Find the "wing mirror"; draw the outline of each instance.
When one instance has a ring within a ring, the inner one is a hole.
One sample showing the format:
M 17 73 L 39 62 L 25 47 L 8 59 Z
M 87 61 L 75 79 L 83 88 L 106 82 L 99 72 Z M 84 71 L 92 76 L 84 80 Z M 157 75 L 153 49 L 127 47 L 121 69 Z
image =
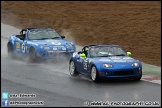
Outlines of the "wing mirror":
M 127 55 L 130 56 L 131 54 L 131 52 L 127 52 Z
M 66 38 L 64 37 L 66 36 L 61 36 L 62 39 Z
M 82 52 L 83 51 L 79 51 L 78 54 L 81 54 Z
M 25 36 L 21 35 L 19 36 L 20 40 L 24 40 L 24 37 Z

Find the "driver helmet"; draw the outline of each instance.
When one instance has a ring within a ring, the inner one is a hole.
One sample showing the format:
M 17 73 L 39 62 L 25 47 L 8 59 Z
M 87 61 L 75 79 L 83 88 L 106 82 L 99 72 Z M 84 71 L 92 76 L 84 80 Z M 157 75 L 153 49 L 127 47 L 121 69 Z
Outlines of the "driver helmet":
M 86 57 L 88 54 L 88 46 L 87 48 L 86 46 L 85 51 Z
M 85 48 L 85 51 L 88 51 L 88 48 Z

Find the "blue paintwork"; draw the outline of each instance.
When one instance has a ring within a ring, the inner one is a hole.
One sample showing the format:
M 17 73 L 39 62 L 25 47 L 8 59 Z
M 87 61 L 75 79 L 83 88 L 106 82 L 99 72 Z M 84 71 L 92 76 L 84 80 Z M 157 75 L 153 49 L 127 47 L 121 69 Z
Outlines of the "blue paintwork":
M 19 39 L 21 38 L 15 37 L 18 35 L 13 35 L 9 37 L 8 43 L 11 43 L 13 47 L 15 54 L 16 52 L 18 56 L 29 56 L 29 51 L 31 47 L 35 49 L 37 59 L 41 59 L 52 58 L 56 57 L 52 54 L 56 53 L 60 53 L 60 52 L 64 53 L 71 54 L 76 51 L 76 47 L 74 43 L 61 38 L 61 36 L 56 32 L 52 29 L 50 28 L 36 28 L 34 29 L 25 29 L 25 33 L 26 35 L 24 40 Z M 29 32 L 31 32 L 35 30 L 39 30 L 37 31 L 46 30 L 54 31 L 60 38 L 52 39 L 33 40 L 29 40 L 29 34 L 28 36 Z M 49 49 L 45 49 L 41 47 L 49 47 Z M 57 46 L 57 49 L 54 50 L 54 48 L 56 48 Z M 20 34 L 21 36 L 21 31 Z
M 90 77 L 91 71 L 92 66 L 95 66 L 97 68 L 97 72 L 98 72 L 100 78 L 122 78 L 135 77 L 139 76 L 139 72 L 138 74 L 139 69 L 142 70 L 142 63 L 140 61 L 128 56 L 128 55 L 123 56 L 119 56 L 103 57 L 99 57 L 91 58 L 89 54 L 90 53 L 90 49 L 88 52 L 87 58 L 83 58 L 77 53 L 79 52 L 74 52 L 72 57 L 71 57 L 70 61 L 73 60 L 75 64 L 77 71 L 81 74 L 89 75 Z M 113 66 L 113 68 L 103 67 L 102 64 L 112 64 Z M 115 75 L 115 71 L 116 72 L 118 71 L 122 71 L 118 73 L 124 72 L 124 75 Z M 140 65 L 136 67 L 132 66 L 132 63 L 134 63 L 136 62 Z M 105 44 L 103 45 L 95 45 L 98 46 L 107 46 L 112 44 Z M 132 73 L 130 74 L 126 74 L 127 71 L 132 71 Z M 100 75 L 101 72 L 105 73 L 103 74 L 105 75 Z M 90 48 L 91 48 L 91 45 L 87 47 Z M 107 72 L 108 72 L 108 74 L 104 74 Z M 117 45 L 112 45 L 115 46 L 119 46 Z M 86 67 L 88 68 L 85 68 Z

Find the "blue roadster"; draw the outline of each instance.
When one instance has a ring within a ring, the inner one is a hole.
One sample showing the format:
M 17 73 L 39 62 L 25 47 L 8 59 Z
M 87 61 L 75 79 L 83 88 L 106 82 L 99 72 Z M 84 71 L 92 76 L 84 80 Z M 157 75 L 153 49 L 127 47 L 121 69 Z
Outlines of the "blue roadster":
M 132 52 L 129 52 L 125 53 L 122 48 L 118 45 L 110 44 L 105 44 L 101 45 L 90 45 L 83 47 L 82 51 L 76 52 L 74 52 L 69 62 L 69 71 L 71 76 L 76 76 L 80 74 L 83 74 L 88 75 L 91 77 L 92 81 L 96 82 L 100 80 L 101 79 L 108 79 L 112 78 L 114 79 L 123 78 L 127 78 L 135 80 L 140 80 L 142 76 L 142 66 L 141 62 L 130 57 L 131 53 Z
M 10 37 L 7 44 L 8 52 L 9 57 L 13 58 L 17 56 L 19 57 L 21 56 L 25 57 L 25 56 L 30 58 L 28 59 L 32 62 L 39 60 L 51 58 L 55 58 L 57 54 L 58 55 L 60 56 L 62 54 L 70 57 L 73 52 L 75 52 L 76 48 L 75 43 L 62 39 L 66 37 L 64 36 L 60 36 L 54 29 L 48 28 L 26 28 L 21 30 L 20 35 L 14 35 L 10 36 Z

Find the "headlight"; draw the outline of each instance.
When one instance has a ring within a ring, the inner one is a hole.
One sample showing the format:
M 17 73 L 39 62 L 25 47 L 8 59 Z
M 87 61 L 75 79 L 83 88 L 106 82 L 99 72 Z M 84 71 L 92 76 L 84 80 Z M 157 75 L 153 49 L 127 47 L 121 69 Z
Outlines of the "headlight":
M 102 64 L 103 67 L 112 68 L 113 68 L 113 65 L 111 64 Z
M 68 42 L 70 43 L 66 43 L 66 47 L 69 49 L 75 49 L 75 46 L 73 42 Z
M 140 65 L 136 62 L 131 65 L 136 67 Z
M 66 46 L 68 49 L 71 48 L 73 48 L 73 44 L 69 43 L 67 43 Z
M 73 45 L 75 44 L 73 42 L 69 42 Z
M 41 49 L 50 50 L 50 47 L 48 46 L 40 46 Z
M 67 48 L 73 48 L 73 46 L 72 45 L 68 45 Z

